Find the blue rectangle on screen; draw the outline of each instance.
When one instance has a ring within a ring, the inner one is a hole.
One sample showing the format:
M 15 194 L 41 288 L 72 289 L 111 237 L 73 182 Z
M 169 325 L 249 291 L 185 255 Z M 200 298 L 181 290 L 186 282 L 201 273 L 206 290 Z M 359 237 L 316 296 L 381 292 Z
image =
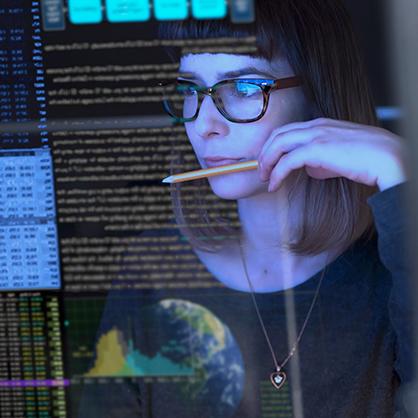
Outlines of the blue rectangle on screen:
M 188 9 L 187 0 L 154 0 L 154 15 L 157 20 L 177 20 L 186 19 L 188 16 Z
M 226 0 L 192 0 L 192 14 L 194 18 L 199 19 L 221 19 L 225 17 L 227 12 L 227 5 Z
M 52 158 L 49 148 L 36 149 L 0 151 L 0 291 L 9 290 L 23 290 L 56 289 L 60 288 L 59 254 L 56 211 L 54 196 L 54 184 Z
M 43 28 L 45 31 L 64 30 L 65 28 L 64 10 L 63 5 L 63 0 L 45 0 L 41 2 L 42 8 L 42 14 Z
M 255 19 L 254 0 L 230 0 L 230 15 L 232 23 L 249 23 L 254 21 Z
M 89 24 L 100 23 L 102 20 L 102 9 L 101 0 L 68 0 L 69 18 L 72 24 Z
M 109 22 L 123 22 L 146 21 L 150 19 L 150 9 L 149 0 L 106 0 L 106 15 Z

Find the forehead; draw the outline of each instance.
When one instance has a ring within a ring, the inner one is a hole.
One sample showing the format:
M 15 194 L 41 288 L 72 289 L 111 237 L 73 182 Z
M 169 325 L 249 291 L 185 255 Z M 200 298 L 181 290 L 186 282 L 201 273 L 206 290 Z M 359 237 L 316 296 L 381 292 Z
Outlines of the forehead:
M 254 57 L 246 55 L 218 53 L 204 53 L 200 54 L 190 54 L 186 55 L 181 58 L 179 72 L 182 73 L 191 73 L 203 79 L 219 79 L 224 72 L 238 71 L 244 68 L 253 68 L 258 70 L 278 77 L 289 76 L 293 73 L 287 60 L 283 58 L 278 58 L 272 61 L 269 61 L 263 58 Z

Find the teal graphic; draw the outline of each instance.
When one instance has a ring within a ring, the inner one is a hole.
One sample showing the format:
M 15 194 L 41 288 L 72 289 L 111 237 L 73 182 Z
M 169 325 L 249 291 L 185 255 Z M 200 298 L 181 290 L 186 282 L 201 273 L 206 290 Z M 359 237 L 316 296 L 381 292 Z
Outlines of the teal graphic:
M 106 11 L 107 19 L 111 22 L 124 22 L 145 21 L 150 19 L 150 9 L 149 0 L 106 0 Z
M 227 2 L 224 0 L 192 0 L 192 14 L 194 18 L 199 19 L 215 19 L 219 18 L 220 19 L 225 17 L 227 12 Z
M 135 348 L 132 340 L 125 341 L 124 334 L 116 327 L 113 328 L 101 336 L 96 347 L 96 360 L 94 366 L 84 375 L 88 377 L 127 377 L 150 376 L 181 376 L 193 375 L 194 372 L 192 368 L 174 362 L 159 353 L 152 357 L 148 357 Z
M 102 21 L 102 8 L 100 0 L 68 0 L 69 16 L 71 23 L 76 24 L 91 24 L 98 23 Z
M 154 0 L 154 15 L 156 19 L 161 20 L 177 20 L 186 19 L 188 16 L 188 11 L 187 0 Z

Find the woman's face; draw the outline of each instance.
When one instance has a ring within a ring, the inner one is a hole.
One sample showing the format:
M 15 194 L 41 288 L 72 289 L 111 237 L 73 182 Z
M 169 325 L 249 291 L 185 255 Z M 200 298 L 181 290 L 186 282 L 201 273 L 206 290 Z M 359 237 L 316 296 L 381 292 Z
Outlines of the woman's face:
M 248 160 L 257 159 L 260 151 L 274 129 L 291 122 L 306 120 L 312 117 L 301 87 L 296 87 L 273 91 L 270 95 L 268 109 L 262 118 L 257 121 L 248 123 L 240 123 L 232 122 L 222 116 L 209 96 L 204 96 L 197 119 L 191 122 L 185 123 L 186 132 L 202 168 Z M 209 87 L 222 80 L 234 78 L 265 78 L 272 79 L 288 77 L 295 75 L 287 60 L 280 59 L 270 62 L 264 59 L 247 56 L 221 53 L 217 54 L 203 53 L 205 54 L 190 54 L 183 57 L 180 63 L 180 78 L 192 81 L 201 86 Z M 239 199 L 267 192 L 268 183 L 261 181 L 257 170 L 208 177 L 213 193 L 224 199 Z M 221 158 L 226 161 L 217 161 Z M 232 71 L 237 74 L 231 75 Z

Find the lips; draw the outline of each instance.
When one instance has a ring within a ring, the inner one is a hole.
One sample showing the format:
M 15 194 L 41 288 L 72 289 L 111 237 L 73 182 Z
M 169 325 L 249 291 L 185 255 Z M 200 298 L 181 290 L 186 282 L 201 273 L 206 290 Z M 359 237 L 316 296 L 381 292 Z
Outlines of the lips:
M 246 160 L 242 158 L 233 158 L 221 156 L 215 156 L 213 157 L 209 157 L 203 158 L 204 161 L 207 167 L 209 168 L 227 165 L 236 163 Z

